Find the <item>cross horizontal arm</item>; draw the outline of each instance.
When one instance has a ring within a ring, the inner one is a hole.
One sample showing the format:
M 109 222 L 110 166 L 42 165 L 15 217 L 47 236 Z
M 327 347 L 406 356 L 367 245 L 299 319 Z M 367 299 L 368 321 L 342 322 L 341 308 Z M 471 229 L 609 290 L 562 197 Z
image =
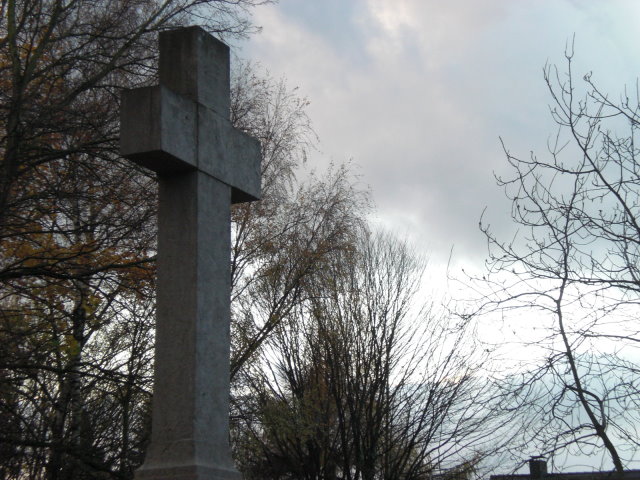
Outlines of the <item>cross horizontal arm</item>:
M 232 187 L 232 203 L 256 200 L 260 197 L 260 145 L 257 140 L 232 127 L 229 121 L 210 109 L 174 92 L 163 86 L 156 86 L 123 91 L 121 117 L 121 152 L 123 156 L 162 175 L 197 169 Z

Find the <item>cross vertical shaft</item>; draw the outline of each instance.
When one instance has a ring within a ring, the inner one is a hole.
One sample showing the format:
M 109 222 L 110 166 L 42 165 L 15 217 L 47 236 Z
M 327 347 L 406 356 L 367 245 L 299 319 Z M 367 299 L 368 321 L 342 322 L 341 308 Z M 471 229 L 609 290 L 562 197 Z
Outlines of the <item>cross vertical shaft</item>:
M 240 479 L 233 465 L 229 445 L 230 253 L 230 208 L 232 203 L 257 199 L 260 191 L 260 149 L 257 141 L 232 128 L 228 120 L 229 100 L 229 49 L 199 28 L 192 27 L 165 32 L 160 35 L 160 86 L 123 91 L 121 118 L 121 151 L 124 156 L 158 173 L 159 189 L 157 317 L 152 435 L 144 465 L 135 473 L 138 479 L 169 480 Z

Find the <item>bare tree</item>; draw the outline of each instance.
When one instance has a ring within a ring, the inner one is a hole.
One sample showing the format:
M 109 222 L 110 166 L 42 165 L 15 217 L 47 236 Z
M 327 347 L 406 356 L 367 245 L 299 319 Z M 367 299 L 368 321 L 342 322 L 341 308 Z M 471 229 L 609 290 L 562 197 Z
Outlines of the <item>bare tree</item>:
M 551 114 L 559 131 L 550 143 L 548 157 L 519 158 L 504 148 L 513 176 L 497 179 L 512 202 L 512 219 L 520 227 L 517 236 L 507 242 L 497 238 L 487 225 L 481 225 L 490 245 L 489 276 L 479 282 L 479 291 L 490 292 L 482 308 L 507 310 L 510 314 L 527 311 L 539 329 L 527 334 L 541 358 L 539 365 L 516 375 L 504 383 L 504 394 L 512 396 L 511 408 L 519 408 L 527 425 L 522 440 L 532 454 L 563 455 L 606 455 L 615 470 L 621 474 L 637 449 L 637 404 L 640 399 L 636 351 L 640 341 L 637 317 L 640 243 L 640 170 L 635 139 L 640 110 L 638 92 L 626 92 L 616 101 L 598 89 L 589 73 L 579 85 L 572 70 L 573 51 L 568 51 L 566 72 L 561 72 L 554 66 L 546 66 L 544 73 L 552 100 Z
M 356 188 L 353 175 L 348 166 L 333 167 L 325 176 L 312 174 L 302 181 L 294 175 L 305 162 L 308 151 L 315 147 L 316 137 L 306 113 L 307 100 L 297 95 L 296 89 L 289 89 L 283 80 L 275 81 L 267 75 L 259 77 L 251 65 L 243 64 L 235 71 L 236 82 L 232 94 L 232 119 L 236 125 L 260 140 L 262 148 L 262 198 L 261 202 L 237 205 L 232 212 L 233 245 L 232 256 L 233 348 L 230 375 L 235 378 L 242 366 L 248 362 L 278 325 L 304 298 L 304 288 L 318 269 L 322 269 L 329 254 L 350 248 L 354 233 L 362 224 L 369 202 L 367 193 Z
M 493 448 L 490 439 L 501 419 L 491 412 L 489 383 L 479 374 L 483 359 L 482 353 L 471 351 L 469 336 L 463 325 L 448 325 L 448 319 L 418 305 L 419 283 L 424 266 L 405 245 L 385 235 L 371 235 L 362 229 L 351 249 L 333 253 L 305 287 L 305 300 L 290 311 L 260 352 L 260 359 L 247 369 L 244 396 L 237 404 L 236 448 L 242 451 L 242 467 L 248 478 L 363 479 L 423 479 L 461 467 L 469 475 L 476 462 Z

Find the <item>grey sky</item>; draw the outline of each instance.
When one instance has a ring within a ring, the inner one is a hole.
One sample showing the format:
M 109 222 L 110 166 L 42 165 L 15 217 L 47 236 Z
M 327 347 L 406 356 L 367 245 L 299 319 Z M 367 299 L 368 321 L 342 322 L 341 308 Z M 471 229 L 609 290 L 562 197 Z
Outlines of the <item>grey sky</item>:
M 541 73 L 546 62 L 562 64 L 565 44 L 576 33 L 575 71 L 580 74 L 593 70 L 593 79 L 616 96 L 625 84 L 633 84 L 640 70 L 640 1 L 516 0 L 282 0 L 277 4 L 255 9 L 254 22 L 264 30 L 243 44 L 239 55 L 262 64 L 275 77 L 286 76 L 289 86 L 297 86 L 311 102 L 309 113 L 320 139 L 320 152 L 309 160 L 313 166 L 352 159 L 372 191 L 377 208 L 377 220 L 428 251 L 434 264 L 443 264 L 454 245 L 456 263 L 480 265 L 487 251 L 477 225 L 484 207 L 493 226 L 506 234 L 509 230 L 508 205 L 492 177 L 506 165 L 499 141 L 500 135 L 512 151 L 526 156 L 531 149 L 544 155 L 547 138 L 555 132 L 548 111 L 549 100 Z

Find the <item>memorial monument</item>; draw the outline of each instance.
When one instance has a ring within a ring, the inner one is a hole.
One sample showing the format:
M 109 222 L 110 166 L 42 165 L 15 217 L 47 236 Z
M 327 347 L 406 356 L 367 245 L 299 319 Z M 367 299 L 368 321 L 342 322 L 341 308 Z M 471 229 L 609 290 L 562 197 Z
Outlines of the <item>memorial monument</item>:
M 159 85 L 123 91 L 121 112 L 121 152 L 124 157 L 157 172 L 159 185 L 157 314 L 152 434 L 144 464 L 136 473 L 136 479 L 208 480 L 242 478 L 232 463 L 229 444 L 230 258 L 230 208 L 232 203 L 257 200 L 260 195 L 260 146 L 258 141 L 232 127 L 229 120 L 230 92 L 229 48 L 198 27 L 188 27 L 160 33 Z

